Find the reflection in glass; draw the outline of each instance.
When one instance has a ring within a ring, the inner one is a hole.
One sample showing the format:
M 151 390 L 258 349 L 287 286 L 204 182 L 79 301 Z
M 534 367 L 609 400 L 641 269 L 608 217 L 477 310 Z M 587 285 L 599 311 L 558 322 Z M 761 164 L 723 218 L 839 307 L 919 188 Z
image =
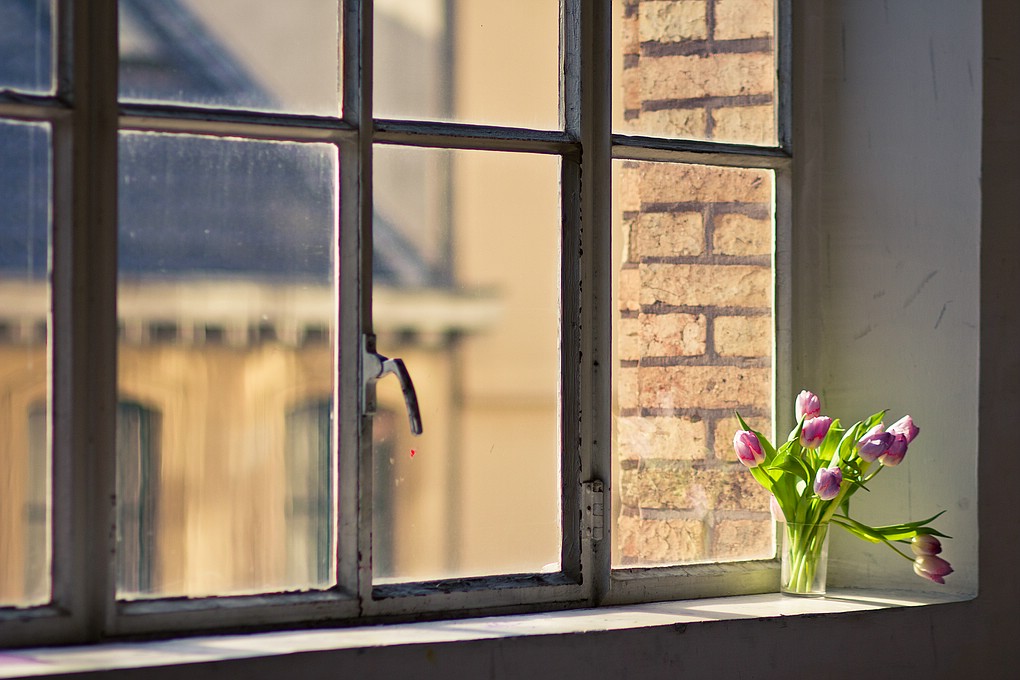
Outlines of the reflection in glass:
M 26 606 L 46 603 L 50 599 L 51 531 L 48 338 L 50 217 L 50 128 L 45 124 L 0 122 L 0 231 L 0 606 Z
M 374 418 L 373 567 L 376 582 L 558 570 L 560 557 L 559 490 L 559 341 L 560 219 L 558 158 L 523 154 L 377 147 L 374 163 L 374 212 L 373 321 L 381 354 L 402 357 L 415 382 L 424 426 L 424 436 L 412 439 L 401 393 L 396 381 L 388 378 L 378 383 L 379 414 Z
M 334 116 L 339 113 L 340 33 L 339 3 L 335 0 L 290 0 L 283 2 L 247 0 L 122 0 L 120 7 L 120 94 L 123 99 L 150 102 L 164 102 Z
M 118 592 L 121 597 L 226 594 L 329 587 L 335 580 L 332 532 L 321 529 L 332 526 L 333 461 L 329 401 L 333 395 L 334 277 L 338 157 L 332 145 L 265 142 L 146 133 L 122 133 L 120 145 L 119 260 L 118 320 L 120 329 L 118 376 L 121 404 L 118 423 Z
M 559 39 L 559 2 L 552 0 L 377 0 L 374 4 L 374 114 L 380 118 L 404 118 L 491 124 L 558 129 Z
M 613 92 L 614 130 L 621 133 L 760 145 L 776 145 L 776 89 L 775 0 L 698 0 L 670 2 L 659 0 L 613 0 L 614 49 L 613 54 Z
M 663 163 L 616 161 L 614 165 L 614 264 L 616 299 L 614 381 L 614 500 L 613 563 L 616 568 L 772 557 L 774 545 L 767 495 L 737 461 L 732 448 L 736 409 L 758 430 L 770 434 L 772 417 L 774 180 L 772 171 Z
M 8 88 L 36 94 L 47 94 L 53 91 L 52 54 L 52 9 L 50 0 L 0 0 L 0 90 Z

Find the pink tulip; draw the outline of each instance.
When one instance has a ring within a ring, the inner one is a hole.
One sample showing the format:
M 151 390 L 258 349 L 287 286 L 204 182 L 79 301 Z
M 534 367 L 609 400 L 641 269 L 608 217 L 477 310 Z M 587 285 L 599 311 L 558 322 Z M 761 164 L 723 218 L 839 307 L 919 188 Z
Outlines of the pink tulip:
M 734 436 L 733 445 L 739 461 L 747 467 L 752 468 L 757 466 L 764 461 L 765 455 L 758 439 L 754 433 L 746 430 L 738 430 Z
M 911 549 L 915 555 L 919 556 L 926 555 L 936 555 L 940 553 L 942 549 L 940 541 L 934 536 L 927 534 L 918 534 L 911 540 Z
M 842 470 L 837 466 L 829 468 L 822 468 L 818 470 L 814 484 L 814 492 L 818 495 L 820 499 L 826 501 L 834 499 L 839 493 L 843 479 Z
M 907 438 L 902 434 L 896 434 L 888 449 L 879 457 L 879 462 L 883 465 L 891 467 L 899 465 L 902 461 L 907 451 Z
M 891 433 L 883 432 L 883 423 L 879 423 L 872 428 L 857 442 L 856 446 L 859 454 L 862 459 L 868 462 L 873 462 L 886 452 L 896 436 Z
M 811 392 L 803 389 L 796 398 L 795 414 L 799 423 L 804 418 L 809 419 L 814 418 L 820 415 L 820 400 L 818 396 Z
M 803 447 L 811 449 L 817 448 L 824 439 L 832 422 L 832 418 L 825 416 L 819 416 L 806 421 L 803 426 L 800 437 L 800 442 Z
M 945 584 L 944 577 L 954 572 L 949 562 L 934 555 L 925 554 L 917 557 L 913 566 L 915 573 L 919 576 L 940 584 Z
M 911 416 L 906 415 L 888 428 L 888 432 L 897 435 L 903 435 L 909 445 L 919 432 L 919 428 L 914 424 Z

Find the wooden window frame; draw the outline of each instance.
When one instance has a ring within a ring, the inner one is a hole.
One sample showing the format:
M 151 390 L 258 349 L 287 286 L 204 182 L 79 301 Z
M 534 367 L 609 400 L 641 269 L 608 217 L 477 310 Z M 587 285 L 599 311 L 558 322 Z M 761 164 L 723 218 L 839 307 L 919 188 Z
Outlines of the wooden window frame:
M 337 117 L 303 116 L 189 106 L 118 102 L 117 0 L 55 0 L 56 88 L 52 96 L 0 94 L 0 118 L 49 122 L 53 139 L 51 371 L 53 602 L 43 607 L 0 610 L 0 645 L 85 642 L 107 637 L 250 628 L 517 612 L 761 591 L 775 578 L 775 560 L 615 571 L 611 564 L 611 525 L 600 541 L 584 535 L 585 484 L 612 480 L 612 345 L 614 297 L 612 293 L 612 161 L 618 159 L 706 164 L 771 170 L 776 173 L 776 324 L 779 341 L 774 364 L 789 357 L 789 260 L 792 150 L 790 116 L 790 1 L 777 0 L 778 145 L 767 147 L 616 134 L 612 130 L 611 0 L 560 0 L 560 129 L 555 131 L 457 123 L 378 119 L 372 117 L 372 0 L 343 2 L 343 114 Z M 335 144 L 340 152 L 339 314 L 334 402 L 338 422 L 360 425 L 333 429 L 338 459 L 338 587 L 327 591 L 208 598 L 120 601 L 115 597 L 115 504 L 117 381 L 117 149 L 119 130 Z M 371 569 L 371 419 L 358 399 L 339 396 L 361 394 L 362 336 L 371 333 L 372 151 L 376 144 L 554 155 L 561 159 L 562 260 L 561 297 L 561 572 L 554 574 L 524 574 L 393 585 L 373 585 Z M 774 392 L 781 396 L 793 393 L 785 379 L 774 375 Z

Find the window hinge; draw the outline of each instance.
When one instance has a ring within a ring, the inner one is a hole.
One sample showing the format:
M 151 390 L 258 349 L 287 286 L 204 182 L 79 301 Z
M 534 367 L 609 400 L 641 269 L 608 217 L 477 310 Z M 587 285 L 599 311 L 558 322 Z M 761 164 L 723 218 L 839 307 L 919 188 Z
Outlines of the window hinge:
M 588 540 L 595 541 L 601 541 L 604 537 L 604 484 L 600 479 L 582 483 L 582 508 L 584 537 Z

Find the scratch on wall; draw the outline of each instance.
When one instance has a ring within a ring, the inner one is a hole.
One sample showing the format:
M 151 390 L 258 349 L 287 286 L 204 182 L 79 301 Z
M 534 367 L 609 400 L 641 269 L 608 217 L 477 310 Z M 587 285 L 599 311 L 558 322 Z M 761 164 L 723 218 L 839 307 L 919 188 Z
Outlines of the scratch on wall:
M 945 302 L 942 307 L 935 324 L 933 329 L 938 329 L 941 322 L 947 309 L 948 304 L 953 301 L 950 300 Z
M 934 270 L 929 273 L 921 282 L 911 295 L 907 299 L 903 305 L 904 309 L 911 305 L 921 292 L 926 285 L 938 272 L 938 270 Z

